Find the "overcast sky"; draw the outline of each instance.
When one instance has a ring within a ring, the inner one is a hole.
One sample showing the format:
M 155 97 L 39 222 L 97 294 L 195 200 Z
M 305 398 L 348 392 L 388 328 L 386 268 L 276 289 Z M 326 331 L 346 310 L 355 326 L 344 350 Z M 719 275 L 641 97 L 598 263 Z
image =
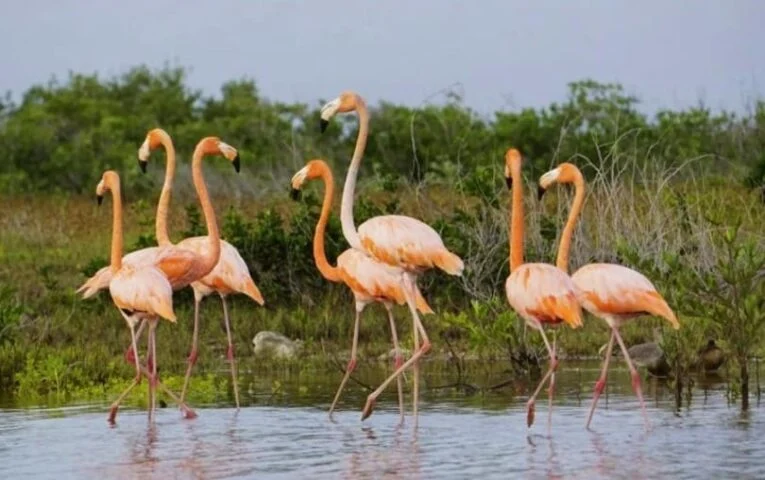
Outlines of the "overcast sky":
M 765 1 L 757 0 L 534 0 L 403 0 L 207 1 L 189 0 L 71 1 L 27 0 L 3 3 L 0 25 L 0 90 L 11 90 L 17 96 L 32 84 L 48 80 L 53 73 L 64 79 L 69 70 L 116 75 L 139 63 L 159 68 L 165 62 L 192 67 L 191 84 L 213 95 L 227 79 L 254 77 L 264 95 L 272 99 L 315 103 L 320 98 L 329 99 L 345 89 L 355 89 L 372 102 L 382 99 L 416 105 L 447 86 L 459 83 L 467 103 L 485 114 L 506 107 L 542 106 L 565 97 L 567 82 L 588 77 L 604 82 L 617 81 L 642 98 L 648 112 L 660 107 L 681 107 L 697 103 L 701 97 L 710 107 L 741 110 L 748 99 L 765 93 Z

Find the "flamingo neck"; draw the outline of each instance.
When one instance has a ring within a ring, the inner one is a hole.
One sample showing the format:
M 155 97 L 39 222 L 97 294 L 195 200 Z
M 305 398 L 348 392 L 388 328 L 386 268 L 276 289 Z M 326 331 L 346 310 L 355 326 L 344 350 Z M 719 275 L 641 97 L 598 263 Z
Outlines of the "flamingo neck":
M 524 246 L 523 242 L 524 234 L 524 216 L 523 193 L 523 182 L 520 169 L 520 163 L 516 162 L 511 166 L 512 189 L 512 203 L 510 216 L 509 247 L 509 252 L 510 272 L 512 272 L 522 265 L 524 261 Z
M 171 139 L 165 131 L 160 131 L 156 133 L 159 135 L 160 141 L 166 152 L 166 168 L 164 181 L 156 212 L 155 233 L 157 240 L 159 246 L 168 245 L 172 243 L 169 237 L 167 225 L 167 219 L 172 190 L 172 186 L 176 164 L 176 153 Z
M 568 273 L 569 265 L 569 255 L 572 238 L 576 223 L 583 206 L 585 194 L 585 189 L 584 180 L 581 172 L 577 172 L 573 182 L 575 187 L 575 195 L 569 215 L 562 234 L 556 261 L 556 266 L 560 269 Z
M 329 168 L 325 163 L 320 164 L 320 176 L 324 182 L 325 186 L 325 192 L 320 217 L 316 226 L 313 241 L 313 252 L 315 263 L 322 276 L 328 280 L 334 282 L 339 282 L 341 279 L 338 267 L 330 265 L 326 257 L 325 244 L 325 232 L 331 209 L 334 192 L 334 182 L 332 174 Z
M 221 250 L 219 232 L 214 209 L 210 201 L 208 193 L 203 176 L 202 167 L 203 149 L 199 143 L 194 152 L 192 160 L 192 177 L 194 185 L 199 197 L 206 223 L 208 234 L 208 240 L 210 247 L 206 253 L 202 258 L 201 271 L 200 276 L 205 276 L 213 269 L 219 260 Z
M 369 115 L 365 102 L 361 98 L 357 96 L 356 101 L 356 109 L 358 113 L 359 121 L 359 130 L 353 156 L 348 170 L 343 189 L 341 208 L 341 221 L 342 231 L 344 236 L 352 248 L 363 250 L 357 229 L 356 228 L 353 215 L 353 207 L 355 188 L 361 161 L 367 141 L 369 122 Z
M 112 233 L 112 239 L 110 257 L 110 268 L 112 273 L 119 271 L 122 267 L 123 241 L 123 231 L 122 210 L 121 191 L 119 182 L 112 182 L 109 189 L 112 193 L 113 214 Z

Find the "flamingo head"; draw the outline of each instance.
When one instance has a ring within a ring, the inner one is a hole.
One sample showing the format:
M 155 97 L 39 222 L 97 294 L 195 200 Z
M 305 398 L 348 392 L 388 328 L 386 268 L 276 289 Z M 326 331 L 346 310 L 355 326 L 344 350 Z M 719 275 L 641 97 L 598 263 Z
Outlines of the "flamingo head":
M 328 170 L 327 163 L 319 159 L 315 159 L 310 161 L 302 168 L 294 174 L 291 180 L 291 197 L 295 200 L 299 199 L 301 190 L 302 187 L 307 180 L 311 180 L 321 176 Z
M 563 184 L 568 183 L 573 183 L 583 178 L 580 171 L 574 164 L 567 162 L 563 162 L 553 169 L 543 174 L 539 179 L 538 194 L 539 198 L 541 199 L 547 189 L 555 183 Z
M 99 206 L 102 204 L 103 198 L 106 192 L 111 191 L 119 190 L 120 180 L 117 172 L 112 170 L 106 170 L 103 174 L 101 179 L 97 185 L 96 192 L 97 202 Z
M 230 145 L 220 140 L 220 138 L 213 136 L 202 138 L 197 145 L 196 149 L 201 149 L 203 154 L 208 155 L 222 155 L 231 162 L 237 173 L 240 173 L 240 158 L 237 149 Z
M 345 113 L 355 111 L 359 105 L 363 104 L 363 99 L 356 93 L 352 91 L 344 91 L 336 98 L 323 105 L 320 112 L 320 131 L 323 133 L 329 125 L 329 122 L 334 115 L 338 113 Z
M 162 139 L 166 137 L 169 139 L 169 135 L 161 128 L 154 128 L 148 132 L 144 141 L 138 151 L 138 159 L 140 170 L 141 168 L 142 173 L 146 173 L 148 161 L 151 151 L 159 147 L 162 143 Z
M 515 148 L 511 148 L 506 152 L 505 159 L 505 167 L 504 174 L 506 182 L 508 189 L 512 189 L 513 176 L 513 172 L 517 169 L 517 173 L 520 173 L 520 169 L 522 161 L 522 157 L 520 152 Z

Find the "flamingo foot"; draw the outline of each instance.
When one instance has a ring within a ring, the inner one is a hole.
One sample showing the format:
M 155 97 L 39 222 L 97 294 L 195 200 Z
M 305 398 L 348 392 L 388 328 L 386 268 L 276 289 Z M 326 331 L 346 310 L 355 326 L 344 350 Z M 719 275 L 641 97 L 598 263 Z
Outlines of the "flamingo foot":
M 368 398 L 364 408 L 362 412 L 362 415 L 361 420 L 363 421 L 369 417 L 373 412 L 376 403 L 376 399 L 371 397 L 368 397 Z
M 195 365 L 197 361 L 198 355 L 197 349 L 193 349 L 190 353 L 187 359 L 187 362 L 191 365 Z
M 116 416 L 118 412 L 119 406 L 117 405 L 113 405 L 110 409 L 108 419 L 108 423 L 112 426 L 116 424 Z
M 527 427 L 532 427 L 530 426 L 534 423 L 535 415 L 535 404 L 533 400 L 530 400 L 527 405 Z
M 183 416 L 183 418 L 189 420 L 197 418 L 198 416 L 195 411 L 188 407 L 184 407 L 182 410 Z
M 233 345 L 229 345 L 227 352 L 227 358 L 229 362 L 233 362 L 234 360 L 234 347 Z

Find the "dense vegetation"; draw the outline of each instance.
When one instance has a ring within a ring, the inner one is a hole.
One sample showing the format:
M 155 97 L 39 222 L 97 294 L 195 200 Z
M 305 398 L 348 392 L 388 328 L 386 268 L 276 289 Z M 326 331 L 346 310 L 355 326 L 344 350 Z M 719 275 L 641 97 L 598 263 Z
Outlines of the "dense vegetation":
M 426 221 L 440 232 L 446 244 L 465 259 L 467 268 L 461 280 L 434 273 L 422 278 L 421 287 L 438 313 L 425 321 L 437 348 L 447 342 L 480 355 L 508 357 L 518 368 L 541 347 L 537 335 L 523 335 L 523 327 L 506 305 L 502 286 L 507 275 L 506 200 L 502 177 L 504 150 L 515 145 L 526 155 L 527 186 L 532 190 L 539 175 L 561 161 L 573 161 L 587 174 L 589 191 L 585 212 L 576 233 L 572 254 L 572 269 L 592 261 L 612 261 L 638 268 L 652 279 L 678 313 L 684 326 L 678 334 L 666 332 L 662 343 L 670 355 L 677 378 L 685 378 L 706 338 L 718 338 L 745 381 L 749 356 L 762 352 L 765 317 L 765 266 L 761 194 L 765 179 L 765 102 L 756 100 L 746 115 L 712 111 L 702 106 L 682 111 L 661 111 L 652 116 L 640 112 L 640 101 L 618 86 L 587 81 L 571 83 L 568 99 L 545 108 L 502 111 L 484 119 L 450 92 L 442 104 L 413 108 L 383 102 L 371 108 L 371 129 L 356 202 L 356 222 L 381 213 L 408 213 Z M 352 302 L 346 287 L 325 283 L 312 264 L 311 237 L 319 209 L 320 189 L 312 186 L 299 204 L 287 199 L 289 177 L 310 158 L 327 158 L 341 183 L 356 135 L 356 116 L 340 116 L 322 136 L 318 131 L 318 99 L 315 105 L 285 104 L 261 98 L 252 80 L 225 83 L 219 96 L 207 97 L 187 87 L 185 69 L 150 70 L 140 66 L 115 79 L 77 74 L 28 89 L 16 105 L 8 96 L 0 104 L 0 194 L 0 387 L 35 394 L 107 384 L 114 376 L 130 376 L 120 356 L 127 344 L 127 332 L 106 293 L 91 301 L 78 300 L 72 291 L 108 259 L 109 209 L 97 210 L 92 194 L 103 169 L 116 168 L 123 177 L 128 250 L 154 244 L 153 211 L 161 183 L 163 160 L 155 153 L 147 176 L 139 172 L 136 153 L 149 128 L 159 126 L 170 132 L 181 160 L 171 214 L 172 239 L 205 232 L 190 184 L 186 159 L 201 136 L 217 135 L 240 150 L 244 172 L 237 177 L 219 162 L 209 162 L 205 168 L 225 238 L 240 249 L 267 301 L 263 309 L 244 299 L 234 300 L 233 319 L 239 352 L 246 352 L 254 333 L 267 328 L 306 341 L 307 351 L 336 350 L 350 338 Z M 551 261 L 571 196 L 561 187 L 541 203 L 527 196 L 527 261 Z M 182 320 L 179 326 L 160 329 L 163 368 L 178 372 L 190 342 L 190 323 Z M 608 336 L 601 322 L 591 319 L 582 331 L 566 333 L 560 341 L 568 355 L 593 355 Z M 386 351 L 387 323 L 370 307 L 361 335 L 371 354 Z M 211 348 L 222 349 L 217 300 L 205 301 L 202 336 Z M 347 247 L 340 231 L 338 215 L 333 215 L 327 233 L 330 259 Z M 624 330 L 628 341 L 650 341 L 656 320 L 646 319 Z M 190 317 L 191 294 L 186 290 L 175 296 L 180 319 Z M 403 308 L 398 315 L 402 336 L 410 330 Z M 201 353 L 202 368 L 221 360 Z M 322 92 L 326 101 L 339 92 Z

